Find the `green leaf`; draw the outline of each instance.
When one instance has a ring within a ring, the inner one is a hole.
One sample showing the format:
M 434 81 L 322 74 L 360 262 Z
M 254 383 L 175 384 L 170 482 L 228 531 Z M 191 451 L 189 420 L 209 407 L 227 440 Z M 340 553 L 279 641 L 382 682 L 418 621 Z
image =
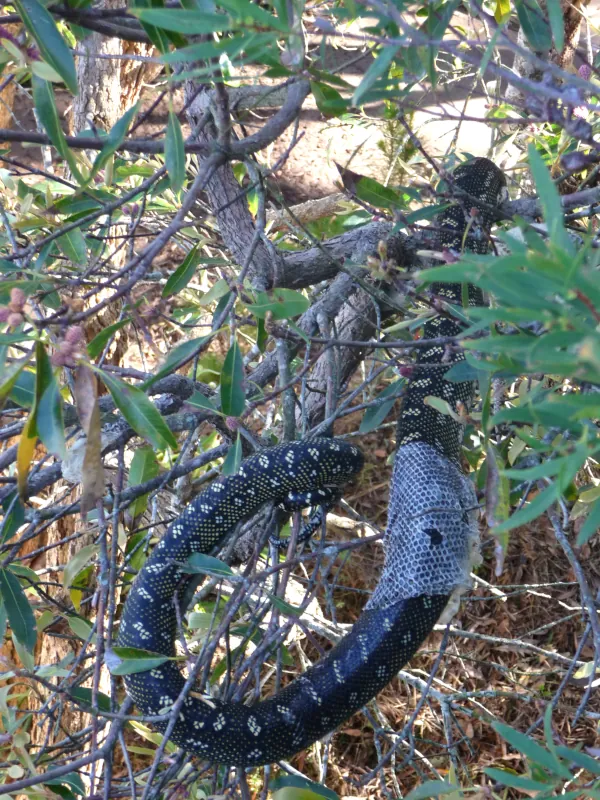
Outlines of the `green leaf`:
M 390 67 L 399 48 L 395 45 L 389 45 L 382 48 L 378 54 L 374 62 L 370 65 L 357 88 L 355 90 L 352 99 L 352 105 L 358 106 L 365 100 L 368 93 L 373 86 L 383 75 L 387 75 Z
M 20 642 L 18 640 L 13 632 L 11 637 L 14 648 L 19 658 L 25 669 L 31 672 L 35 671 L 35 660 L 33 656 L 33 652 L 28 649 Z
M 568 237 L 564 228 L 563 211 L 560 198 L 557 189 L 543 160 L 533 144 L 530 144 L 528 148 L 529 164 L 543 211 L 551 241 L 567 251 L 571 249 Z
M 69 626 L 73 633 L 84 642 L 90 640 L 91 645 L 95 643 L 97 637 L 93 633 L 93 629 L 89 622 L 78 617 L 69 616 L 67 619 Z
M 374 179 L 367 177 L 361 177 L 356 184 L 356 194 L 359 199 L 363 201 L 379 208 L 395 208 L 402 207 L 404 203 L 400 195 L 392 189 L 383 185 Z
M 116 152 L 123 142 L 133 120 L 137 114 L 139 103 L 136 103 L 134 106 L 127 110 L 119 120 L 115 123 L 106 137 L 106 141 L 94 162 L 91 177 L 93 178 L 104 166 L 112 155 Z
M 87 705 L 87 706 L 92 707 L 93 693 L 93 689 L 86 687 L 76 687 L 69 689 L 69 694 L 76 700 Z M 97 692 L 97 706 L 100 711 L 111 712 L 111 702 L 109 697 L 105 694 L 101 692 Z
M 549 20 L 556 50 L 561 53 L 564 47 L 564 23 L 563 14 L 560 3 L 560 0 L 547 0 L 546 4 L 547 6 Z
M 310 301 L 299 291 L 289 289 L 279 288 L 266 292 L 258 292 L 256 295 L 256 303 L 252 304 L 246 304 L 249 310 L 259 319 L 264 319 L 268 311 L 272 314 L 274 320 L 288 319 L 299 315 L 305 312 L 310 306 Z
M 66 454 L 65 434 L 63 416 L 63 402 L 58 381 L 52 375 L 52 380 L 43 392 L 37 408 L 36 423 L 38 434 L 40 438 L 49 452 L 63 459 Z
M 82 780 L 78 773 L 74 772 L 61 777 L 43 781 L 43 785 L 50 786 L 68 786 L 75 794 L 84 795 L 86 791 Z
M 594 503 L 589 511 L 586 519 L 578 534 L 576 544 L 579 547 L 586 543 L 600 528 L 600 497 Z
M 219 577 L 234 575 L 231 567 L 224 562 L 217 558 L 200 553 L 194 553 L 187 558 L 186 567 L 182 568 L 190 574 L 204 574 L 215 575 Z
M 160 28 L 141 20 L 141 25 L 153 44 L 162 55 L 169 50 L 169 43 L 173 36 L 177 36 L 177 34 L 167 33 Z M 135 13 L 134 8 L 149 9 L 156 8 L 162 11 L 164 4 L 163 0 L 133 0 L 129 9 L 130 13 Z M 176 46 L 183 44 L 180 40 Z
M 301 609 L 289 603 L 283 599 L 271 593 L 267 592 L 268 595 L 271 600 L 273 606 L 283 613 L 287 616 L 300 617 L 302 613 Z
M 0 346 L 6 345 L 10 345 L 18 343 L 27 342 L 31 343 L 36 340 L 28 333 L 2 333 L 0 336 Z
M 11 538 L 25 522 L 25 508 L 19 499 L 18 494 L 15 490 L 9 494 L 2 500 L 1 505 L 4 512 L 4 518 L 0 527 L 0 544 L 3 544 Z
M 347 111 L 349 106 L 349 101 L 343 97 L 337 90 L 326 84 L 311 81 L 310 85 L 317 107 L 326 118 L 339 116 Z
M 194 276 L 198 265 L 201 259 L 201 255 L 199 252 L 199 245 L 195 245 L 186 256 L 180 266 L 169 276 L 161 294 L 163 298 L 169 297 L 170 295 L 177 294 L 183 290 Z
M 516 8 L 519 21 L 524 34 L 528 42 L 532 49 L 538 52 L 542 52 L 547 51 L 551 48 L 552 40 L 550 28 L 536 0 L 516 0 Z
M 528 759 L 546 769 L 552 774 L 568 780 L 572 777 L 570 772 L 556 757 L 530 737 L 500 722 L 494 722 L 492 726 L 496 732 L 510 744 L 515 750 Z
M 166 64 L 190 61 L 206 61 L 212 58 L 219 58 L 222 54 L 226 54 L 231 60 L 237 56 L 258 37 L 255 33 L 246 34 L 242 34 L 218 41 L 210 40 L 203 42 L 199 42 L 176 50 L 172 52 L 166 53 L 162 56 L 161 60 Z
M 61 125 L 61 118 L 57 109 L 51 84 L 33 75 L 32 84 L 34 104 L 41 124 L 58 152 L 67 162 L 78 183 L 84 184 L 85 182 L 79 170 L 76 160 L 67 144 Z
M 219 0 L 219 5 L 230 13 L 232 17 L 239 19 L 239 23 L 241 27 L 249 27 L 254 21 L 259 27 L 276 30 L 286 34 L 289 33 L 288 26 L 281 20 L 270 14 L 262 7 L 250 0 Z
M 377 397 L 381 401 L 384 397 L 389 399 L 377 406 L 366 409 L 359 428 L 359 433 L 368 433 L 380 426 L 393 406 L 406 381 L 402 378 L 395 381 L 384 389 Z
M 460 423 L 461 418 L 454 410 L 448 401 L 436 396 L 429 395 L 424 398 L 423 403 L 433 408 L 438 412 L 444 415 L 452 417 L 456 421 Z
M 17 405 L 26 408 L 32 408 L 35 398 L 35 377 L 34 373 L 27 369 L 18 376 L 10 392 L 10 399 L 14 401 Z M 2 392 L 0 388 L 0 399 Z
M 208 398 L 196 390 L 191 397 L 186 400 L 186 404 L 189 405 L 201 408 L 214 413 L 219 413 L 214 403 Z
M 129 647 L 113 647 L 113 653 L 120 659 L 120 663 L 111 663 L 112 659 L 108 660 L 109 669 L 112 675 L 120 676 L 138 673 L 148 671 L 160 666 L 171 659 L 167 656 L 157 654 L 141 649 Z
M 186 172 L 186 160 L 183 135 L 179 121 L 174 111 L 170 110 L 168 116 L 165 146 L 165 162 L 170 181 L 171 187 L 176 194 L 182 189 L 185 180 Z
M 467 381 L 479 380 L 480 372 L 473 364 L 466 360 L 461 360 L 453 365 L 444 375 L 444 379 L 452 382 L 459 383 Z
M 99 551 L 99 546 L 95 544 L 91 544 L 83 547 L 74 555 L 64 567 L 63 576 L 63 588 L 68 591 L 77 575 L 95 558 Z
M 60 76 L 71 93 L 77 96 L 78 90 L 77 75 L 73 57 L 69 48 L 58 30 L 50 13 L 36 0 L 15 0 L 14 4 L 25 26 L 37 45 L 43 58 Z
M 446 30 L 451 19 L 456 9 L 460 4 L 461 0 L 448 0 L 436 8 L 432 6 L 428 6 L 428 15 L 426 20 L 423 25 L 423 30 L 427 32 L 432 39 L 441 39 Z
M 242 459 L 242 450 L 241 437 L 238 431 L 235 442 L 229 449 L 222 468 L 222 474 L 227 475 L 232 475 L 238 472 Z
M 221 373 L 221 408 L 223 413 L 227 416 L 239 417 L 243 413 L 245 406 L 244 379 L 245 378 L 243 365 L 242 356 L 237 340 L 234 340 L 228 352 L 223 365 Z
M 211 304 L 216 300 L 218 300 L 224 297 L 230 293 L 229 285 L 225 279 L 219 279 L 198 301 L 200 306 L 207 306 Z
M 178 345 L 169 352 L 163 364 L 157 373 L 142 384 L 142 388 L 146 389 L 164 377 L 171 374 L 190 360 L 204 348 L 219 331 L 215 330 L 212 334 L 202 337 L 185 341 Z
M 108 326 L 102 330 L 95 336 L 87 346 L 87 351 L 90 359 L 94 359 L 101 355 L 105 347 L 115 333 L 126 325 L 130 321 L 131 317 L 127 317 Z
M 557 501 L 559 494 L 559 489 L 554 483 L 539 494 L 530 502 L 524 506 L 515 513 L 507 520 L 499 524 L 494 530 L 495 535 L 506 532 L 529 522 L 535 519 L 547 510 L 553 502 Z
M 15 639 L 32 654 L 37 638 L 37 629 L 33 612 L 18 578 L 9 570 L 0 568 L 0 596 L 3 602 L 11 629 Z
M 4 401 L 10 394 L 24 368 L 29 362 L 31 356 L 28 356 L 20 361 L 17 361 L 7 366 L 3 366 L 0 387 L 0 407 L 2 406 Z
M 329 788 L 311 781 L 303 777 L 290 775 L 281 775 L 271 782 L 270 789 L 274 792 L 272 800 L 315 800 L 315 798 L 325 798 L 328 800 L 339 800 L 339 796 Z
M 129 472 L 128 485 L 132 487 L 140 485 L 158 475 L 159 467 L 153 448 L 147 446 L 136 449 L 134 453 Z M 148 493 L 139 497 L 130 505 L 129 510 L 130 515 L 134 519 L 145 511 L 147 506 Z
M 5 606 L 1 594 L 0 596 L 0 646 L 3 646 L 7 628 L 8 622 L 8 618 Z
M 141 21 L 160 28 L 188 35 L 192 32 L 196 35 L 228 31 L 233 27 L 230 18 L 225 15 L 205 13 L 201 11 L 174 9 L 145 9 L 135 8 L 129 10 L 131 14 L 137 17 Z
M 57 239 L 56 243 L 68 260 L 79 266 L 85 265 L 87 261 L 87 248 L 86 241 L 80 228 L 74 228 Z
M 596 759 L 578 750 L 559 745 L 556 749 L 558 755 L 562 758 L 590 772 L 590 773 L 600 775 L 600 760 Z
M 268 339 L 268 335 L 264 320 L 259 318 L 257 321 L 257 329 L 256 344 L 260 352 L 264 354 Z M 300 329 L 292 322 L 290 322 L 290 325 L 296 332 Z M 308 338 L 304 332 L 303 335 L 308 344 Z
M 547 791 L 552 788 L 547 784 L 522 776 L 506 770 L 493 768 L 487 768 L 483 771 L 493 780 L 501 784 L 512 788 L 521 789 L 527 792 L 534 791 Z
M 28 585 L 39 583 L 40 579 L 34 570 L 21 564 L 12 562 L 8 567 L 11 572 L 19 578 L 24 579 Z
M 117 407 L 134 430 L 141 436 L 149 441 L 158 450 L 169 448 L 177 450 L 177 441 L 158 411 L 141 389 L 132 386 L 101 370 L 94 368 L 100 378 L 110 393 Z
M 459 787 L 445 781 L 426 781 L 414 789 L 406 796 L 405 800 L 426 800 L 426 798 L 437 797 L 455 792 L 460 791 Z

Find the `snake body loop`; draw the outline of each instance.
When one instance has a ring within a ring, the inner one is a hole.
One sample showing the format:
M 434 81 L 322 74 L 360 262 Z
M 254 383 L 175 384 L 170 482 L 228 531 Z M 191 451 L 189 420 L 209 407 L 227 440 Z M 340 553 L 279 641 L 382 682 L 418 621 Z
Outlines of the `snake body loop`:
M 250 706 L 191 693 L 186 697 L 171 734 L 171 741 L 209 761 L 247 767 L 269 763 L 292 755 L 334 729 L 381 690 L 416 651 L 441 614 L 451 593 L 464 582 L 476 529 L 471 508 L 476 504 L 472 487 L 461 471 L 459 459 L 463 428 L 452 416 L 439 413 L 424 401 L 429 394 L 444 398 L 454 410 L 458 400 L 468 408 L 472 401 L 472 382 L 452 383 L 443 377 L 450 366 L 464 357 L 455 350 L 444 363 L 445 349 L 434 347 L 420 354 L 407 388 L 398 425 L 398 449 L 391 490 L 385 567 L 374 595 L 351 631 L 325 658 L 272 697 Z M 125 604 L 117 644 L 140 648 L 173 657 L 176 631 L 176 601 L 194 579 L 181 571 L 181 564 L 193 553 L 213 551 L 240 520 L 257 511 L 266 501 L 284 502 L 288 495 L 341 486 L 361 470 L 363 458 L 358 448 L 335 439 L 315 439 L 276 446 L 244 461 L 238 473 L 214 484 L 197 497 L 168 529 L 135 580 Z M 158 667 L 125 677 L 127 691 L 144 714 L 166 716 L 156 727 L 163 732 L 168 727 L 169 713 L 184 687 L 184 678 L 173 660 Z M 454 186 L 482 203 L 483 231 L 489 226 L 488 207 L 498 205 L 505 184 L 501 171 L 485 159 L 478 159 L 454 171 Z M 445 212 L 437 223 L 442 230 L 438 246 L 460 249 L 469 218 L 460 202 Z M 449 317 L 438 316 L 425 324 L 424 337 L 455 336 L 461 328 Z M 433 290 L 455 304 L 461 303 L 460 287 L 438 283 Z M 465 244 L 470 250 L 487 251 L 487 237 L 475 228 Z M 469 286 L 470 302 L 482 303 L 479 293 Z

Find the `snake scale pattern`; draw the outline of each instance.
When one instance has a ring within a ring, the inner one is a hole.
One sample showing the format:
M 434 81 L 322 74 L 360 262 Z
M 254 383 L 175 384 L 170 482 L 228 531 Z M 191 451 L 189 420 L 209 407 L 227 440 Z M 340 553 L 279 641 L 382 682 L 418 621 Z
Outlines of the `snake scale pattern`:
M 185 698 L 170 737 L 174 743 L 208 761 L 244 767 L 261 765 L 289 757 L 336 728 L 386 686 L 431 631 L 453 592 L 468 580 L 470 556 L 477 527 L 472 509 L 477 504 L 471 482 L 463 475 L 459 459 L 464 426 L 450 416 L 439 413 L 424 402 L 428 394 L 443 397 L 454 409 L 458 401 L 469 408 L 473 393 L 472 383 L 451 383 L 442 377 L 449 367 L 464 356 L 457 350 L 447 354 L 442 346 L 420 352 L 406 390 L 398 426 L 398 446 L 391 489 L 384 572 L 371 599 L 350 633 L 322 660 L 273 696 L 250 706 L 192 692 Z M 191 554 L 213 552 L 239 522 L 258 510 L 266 501 L 285 502 L 287 495 L 339 487 L 360 472 L 364 458 L 358 448 L 339 440 L 320 438 L 275 446 L 245 460 L 237 474 L 220 480 L 198 496 L 171 525 L 133 582 L 123 613 L 116 643 L 174 657 L 177 626 L 176 598 L 182 599 L 194 577 L 183 573 L 180 566 Z M 493 219 L 489 210 L 502 200 L 505 184 L 502 172 L 487 159 L 477 159 L 455 169 L 452 185 L 460 190 L 458 198 L 438 219 L 437 249 L 488 251 L 487 231 Z M 158 667 L 124 677 L 127 691 L 144 715 L 164 715 L 165 721 L 154 724 L 163 733 L 167 728 L 170 711 L 186 683 L 174 660 Z M 450 314 L 438 315 L 425 324 L 424 337 L 454 336 L 461 330 Z M 461 287 L 449 284 L 433 285 L 434 293 L 461 306 Z M 482 297 L 469 286 L 470 303 L 482 303 Z

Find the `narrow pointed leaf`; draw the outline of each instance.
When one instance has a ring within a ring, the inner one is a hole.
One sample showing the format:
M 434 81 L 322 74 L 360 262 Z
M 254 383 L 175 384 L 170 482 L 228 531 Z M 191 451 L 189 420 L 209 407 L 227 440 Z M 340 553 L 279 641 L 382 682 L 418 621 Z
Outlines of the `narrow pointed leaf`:
M 99 545 L 91 544 L 83 547 L 74 555 L 66 565 L 63 572 L 63 586 L 65 590 L 69 589 L 77 575 L 95 558 L 99 550 Z
M 186 572 L 194 574 L 210 574 L 220 576 L 230 576 L 234 575 L 231 567 L 221 560 L 217 558 L 200 553 L 193 553 L 187 560 L 186 566 L 182 569 Z
M 540 493 L 530 502 L 515 513 L 508 519 L 498 525 L 494 530 L 495 535 L 508 531 L 532 521 L 546 511 L 550 506 L 554 502 L 558 499 L 559 491 L 557 485 L 553 484 Z
M 592 536 L 600 530 L 600 497 L 593 504 L 583 525 L 578 534 L 576 544 L 579 547 L 586 543 Z
M 165 161 L 170 181 L 171 187 L 176 194 L 182 189 L 185 179 L 186 170 L 185 165 L 186 160 L 185 156 L 184 141 L 180 124 L 176 114 L 172 111 L 169 111 L 166 135 L 165 148 Z
M 548 0 L 546 2 L 549 20 L 556 50 L 561 53 L 564 47 L 564 20 L 560 0 Z
M 43 393 L 38 406 L 36 420 L 38 434 L 48 451 L 61 458 L 65 457 L 66 450 L 63 414 L 63 402 L 58 382 L 55 377 Z
M 438 780 L 425 781 L 425 782 L 411 791 L 407 796 L 405 800 L 425 800 L 426 798 L 437 797 L 455 792 L 457 791 L 458 787 L 446 781 Z
M 373 86 L 383 75 L 387 75 L 389 69 L 399 48 L 394 45 L 389 45 L 381 49 L 374 62 L 370 65 L 360 83 L 354 92 L 352 99 L 352 104 L 357 107 L 366 99 L 370 90 Z
M 127 317 L 105 328 L 92 339 L 87 346 L 87 351 L 90 359 L 95 359 L 102 353 L 106 345 L 114 334 L 123 327 L 130 321 L 130 317 Z
M 192 248 L 178 268 L 169 276 L 162 292 L 162 297 L 167 297 L 178 294 L 185 288 L 195 275 L 201 257 L 198 251 L 198 244 Z
M 52 143 L 59 153 L 67 162 L 74 176 L 81 185 L 85 182 L 78 168 L 76 160 L 68 146 L 61 125 L 61 119 L 57 109 L 51 84 L 33 75 L 32 84 L 34 104 L 41 124 L 49 137 Z
M 143 447 L 135 450 L 130 468 L 128 480 L 128 486 L 139 486 L 157 475 L 159 471 L 159 466 L 153 448 L 149 447 Z M 148 494 L 137 497 L 129 508 L 129 513 L 133 519 L 144 512 L 147 506 Z
M 69 90 L 74 95 L 78 94 L 77 74 L 73 57 L 67 44 L 59 32 L 51 15 L 37 0 L 15 0 L 14 4 L 26 28 L 38 46 L 43 58 L 62 79 Z
M 224 362 L 221 374 L 221 408 L 223 413 L 228 416 L 239 417 L 243 412 L 245 407 L 244 378 L 244 371 L 241 351 L 235 339 L 228 352 Z
M 569 250 L 569 241 L 564 228 L 563 211 L 559 194 L 557 189 L 551 178 L 550 174 L 540 155 L 533 144 L 530 144 L 528 150 L 530 168 L 533 176 L 539 198 L 544 214 L 544 219 L 547 225 L 551 240 L 564 249 Z
M 137 8 L 131 9 L 131 13 L 143 22 L 163 29 L 189 35 L 193 31 L 194 35 L 206 34 L 230 30 L 232 26 L 229 16 L 218 14 L 210 14 L 194 10 L 170 9 L 145 9 Z
M 242 453 L 241 438 L 239 432 L 238 433 L 235 442 L 229 449 L 222 468 L 222 473 L 225 475 L 234 475 L 238 470 L 242 460 Z
M 32 653 L 37 639 L 37 629 L 33 612 L 18 578 L 9 570 L 0 568 L 0 592 L 11 629 L 16 640 Z
M 518 752 L 527 758 L 545 768 L 553 774 L 569 780 L 572 776 L 567 767 L 553 754 L 530 737 L 502 723 L 495 722 L 491 725 L 496 731 L 503 738 Z
M 124 140 L 128 130 L 136 115 L 138 110 L 137 102 L 134 106 L 124 113 L 122 117 L 114 124 L 106 138 L 106 142 L 94 162 L 91 177 L 95 176 L 103 167 L 109 159 L 118 149 Z
M 92 708 L 93 703 L 93 690 L 88 687 L 74 687 L 69 690 L 69 693 L 72 698 Z M 109 697 L 105 694 L 97 691 L 96 696 L 97 707 L 102 711 L 111 712 L 111 702 Z
M 536 0 L 517 0 L 516 7 L 518 18 L 523 32 L 528 42 L 532 49 L 538 52 L 545 52 L 549 50 L 552 44 L 552 40 L 550 28 Z
M 158 449 L 172 448 L 177 450 L 177 441 L 158 411 L 143 391 L 101 370 L 97 370 L 98 375 L 109 391 L 117 407 L 134 430 Z
M 534 791 L 547 791 L 553 787 L 549 785 L 509 771 L 495 768 L 486 768 L 485 773 L 496 782 L 505 786 L 522 790 L 528 793 Z
M 310 302 L 301 292 L 294 290 L 282 288 L 278 288 L 267 292 L 258 292 L 256 296 L 256 303 L 251 304 L 247 304 L 248 309 L 259 319 L 264 319 L 268 311 L 272 314 L 274 320 L 279 320 L 286 319 L 297 316 L 305 312 L 310 307 Z

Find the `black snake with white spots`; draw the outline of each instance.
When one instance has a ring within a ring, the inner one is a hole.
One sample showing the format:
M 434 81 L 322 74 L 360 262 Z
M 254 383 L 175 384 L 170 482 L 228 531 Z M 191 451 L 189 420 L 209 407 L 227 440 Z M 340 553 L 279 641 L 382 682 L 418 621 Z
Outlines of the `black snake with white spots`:
M 387 685 L 431 631 L 453 591 L 465 582 L 475 530 L 472 509 L 476 502 L 472 486 L 460 469 L 459 457 L 463 430 L 461 423 L 424 403 L 428 395 L 440 396 L 454 409 L 458 400 L 469 408 L 473 393 L 472 383 L 451 383 L 442 377 L 449 367 L 464 356 L 455 349 L 443 364 L 444 350 L 436 347 L 420 353 L 407 387 L 398 426 L 398 448 L 391 491 L 385 567 L 375 593 L 350 633 L 320 662 L 270 698 L 249 706 L 194 693 L 186 696 L 171 734 L 171 741 L 209 761 L 245 767 L 265 764 L 293 755 L 337 727 Z M 116 643 L 174 657 L 177 618 L 175 598 L 183 599 L 187 585 L 196 578 L 181 571 L 181 564 L 192 554 L 213 552 L 237 523 L 257 511 L 266 501 L 284 502 L 289 494 L 334 490 L 360 471 L 363 459 L 358 448 L 336 439 L 314 439 L 275 446 L 244 461 L 237 475 L 221 479 L 197 497 L 171 525 L 139 573 L 128 595 Z M 438 249 L 461 249 L 468 225 L 467 249 L 488 251 L 487 229 L 491 223 L 490 209 L 500 202 L 505 184 L 501 171 L 484 158 L 460 166 L 452 176 L 458 199 L 439 219 Z M 186 683 L 175 661 L 169 661 L 153 669 L 125 677 L 126 689 L 144 715 L 165 715 L 165 721 L 154 725 L 163 732 L 167 727 L 170 711 Z M 449 314 L 426 322 L 424 337 L 455 336 L 461 329 Z M 432 291 L 461 306 L 461 286 L 435 284 Z M 478 208 L 481 226 L 468 223 L 472 205 Z M 477 291 L 469 286 L 470 302 L 483 302 Z

